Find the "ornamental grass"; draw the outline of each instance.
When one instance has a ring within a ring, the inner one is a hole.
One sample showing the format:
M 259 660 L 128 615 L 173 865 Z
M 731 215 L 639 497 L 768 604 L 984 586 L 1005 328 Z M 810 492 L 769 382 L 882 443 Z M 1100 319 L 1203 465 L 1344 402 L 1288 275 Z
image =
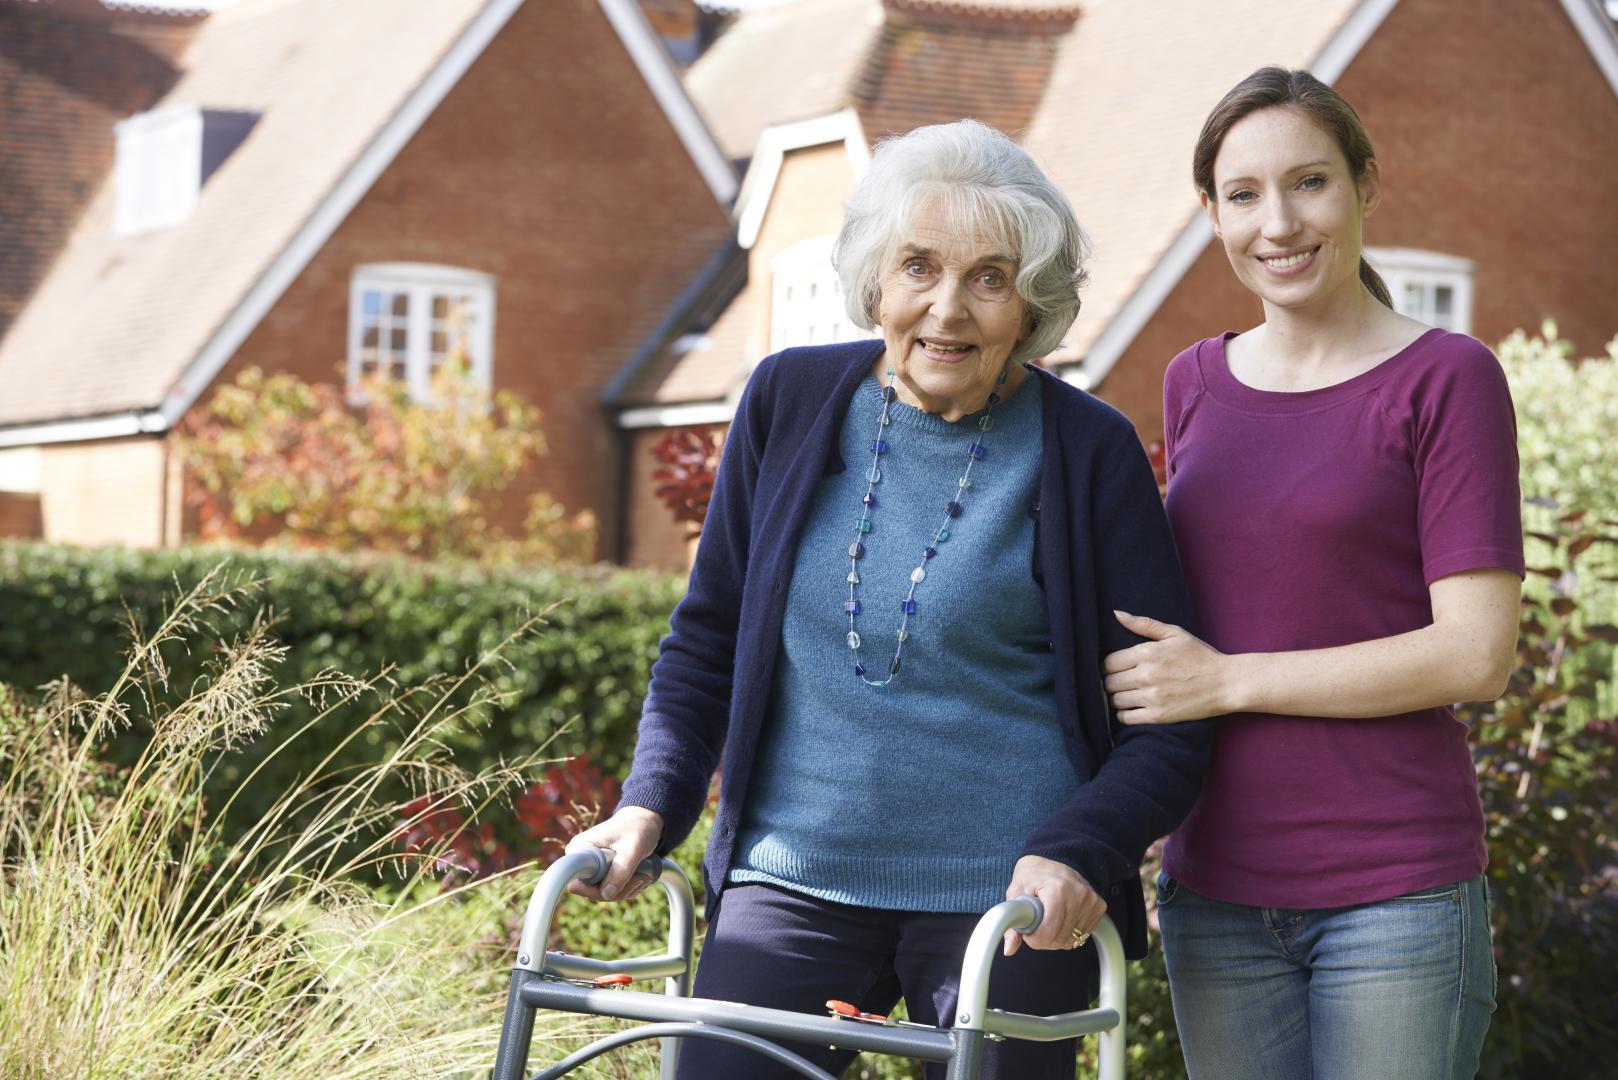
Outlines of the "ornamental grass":
M 493 701 L 484 679 L 501 661 L 499 647 L 469 663 L 462 676 L 402 689 L 384 672 L 362 680 L 330 671 L 299 685 L 278 686 L 274 618 L 261 615 L 245 633 L 221 640 L 214 618 L 251 602 L 256 587 L 219 569 L 171 604 L 156 627 L 133 626 L 126 667 L 110 690 L 92 696 L 61 680 L 30 696 L 0 687 L 0 1075 L 10 1078 L 275 1077 L 279 1080 L 482 1075 L 492 1063 L 523 891 L 536 880 L 531 866 L 446 887 L 441 883 L 452 846 L 407 851 L 397 839 L 427 815 L 452 805 L 474 822 L 479 811 L 519 787 L 539 762 L 534 754 L 472 774 L 457 768 L 444 749 L 448 736 L 476 726 Z M 325 750 L 246 832 L 227 840 L 217 824 L 277 753 L 304 752 L 311 741 Z M 598 1034 L 599 1021 L 549 1014 L 536 1032 L 536 1059 Z M 215 792 L 208 781 L 234 750 L 254 739 L 273 743 L 263 762 L 229 791 Z M 170 686 L 170 663 L 180 650 L 210 650 L 206 674 L 188 687 Z M 398 748 L 371 764 L 338 766 L 345 744 L 380 737 Z M 105 760 L 106 745 L 124 728 L 149 733 L 136 760 L 118 765 Z M 276 718 L 296 698 L 313 704 L 312 718 L 280 731 Z M 359 701 L 369 718 L 337 729 L 330 717 Z M 513 633 L 532 633 L 537 617 Z

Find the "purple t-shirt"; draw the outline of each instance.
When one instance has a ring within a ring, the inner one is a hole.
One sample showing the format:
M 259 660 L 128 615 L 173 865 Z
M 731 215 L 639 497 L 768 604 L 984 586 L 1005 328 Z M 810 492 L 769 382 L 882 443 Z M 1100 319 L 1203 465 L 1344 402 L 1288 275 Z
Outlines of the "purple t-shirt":
M 1524 572 L 1514 413 L 1504 372 L 1489 349 L 1468 336 L 1433 329 L 1380 365 L 1339 384 L 1303 392 L 1262 391 L 1239 382 L 1226 367 L 1225 338 L 1203 340 L 1174 359 L 1165 376 L 1167 507 L 1203 631 L 1211 645 L 1230 653 L 1306 650 L 1355 643 L 1419 629 L 1432 621 L 1428 585 L 1447 574 L 1484 567 Z M 1485 867 L 1484 822 L 1463 724 L 1447 706 L 1392 717 L 1353 720 L 1238 713 L 1225 718 L 1201 800 L 1165 848 L 1165 869 L 1198 892 L 1225 901 L 1267 907 L 1320 908 L 1370 902 L 1474 876 Z

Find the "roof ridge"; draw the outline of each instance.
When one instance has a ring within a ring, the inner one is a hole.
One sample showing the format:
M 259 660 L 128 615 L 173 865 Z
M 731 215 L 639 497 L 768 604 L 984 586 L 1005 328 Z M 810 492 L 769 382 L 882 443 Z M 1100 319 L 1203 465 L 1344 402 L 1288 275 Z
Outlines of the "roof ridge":
M 1082 7 L 1076 2 L 1041 2 L 1035 0 L 944 0 L 881 0 L 886 14 L 899 14 L 920 20 L 1008 28 L 1014 25 L 1021 30 L 1040 32 L 1064 32 L 1074 24 L 1082 13 Z

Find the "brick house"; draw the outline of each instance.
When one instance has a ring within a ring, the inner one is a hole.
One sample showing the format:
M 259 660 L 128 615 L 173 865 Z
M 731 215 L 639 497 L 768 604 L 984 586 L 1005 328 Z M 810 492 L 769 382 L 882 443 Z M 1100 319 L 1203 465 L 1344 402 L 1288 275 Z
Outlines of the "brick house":
M 0 532 L 85 543 L 171 544 L 193 533 L 168 432 L 216 385 L 250 364 L 315 380 L 346 380 L 380 365 L 421 384 L 448 350 L 449 333 L 464 333 L 477 373 L 496 388 L 518 390 L 543 409 L 550 452 L 511 494 L 514 507 L 542 487 L 571 510 L 591 509 L 614 536 L 623 441 L 601 410 L 601 392 L 707 264 L 731 251 L 735 172 L 700 120 L 636 0 L 239 0 L 210 14 L 108 0 L 0 0 L 0 510 Z M 451 307 L 466 321 L 445 325 Z
M 1196 339 L 1260 321 L 1260 306 L 1237 283 L 1198 206 L 1189 178 L 1191 149 L 1206 111 L 1241 77 L 1265 63 L 1307 68 L 1342 91 L 1359 111 L 1378 149 L 1384 202 L 1367 226 L 1369 253 L 1405 310 L 1492 343 L 1551 316 L 1581 349 L 1596 353 L 1618 330 L 1618 206 L 1605 179 L 1618 173 L 1618 35 L 1598 0 L 1529 0 L 1483 5 L 1466 0 L 1252 0 L 1214 7 L 1192 0 L 1089 0 L 1081 5 L 1038 0 L 806 0 L 747 12 L 687 73 L 686 84 L 727 155 L 747 165 L 735 212 L 739 253 L 689 289 L 683 314 L 670 318 L 608 391 L 637 462 L 671 425 L 727 423 L 745 376 L 762 356 L 786 345 L 865 335 L 846 323 L 827 258 L 845 198 L 879 137 L 925 123 L 974 115 L 1020 138 L 1070 198 L 1097 247 L 1079 321 L 1049 365 L 1127 412 L 1147 442 L 1160 437 L 1162 371 L 1176 352 Z M 681 531 L 654 500 L 642 464 L 629 473 L 622 549 L 631 561 L 678 566 L 690 554 Z

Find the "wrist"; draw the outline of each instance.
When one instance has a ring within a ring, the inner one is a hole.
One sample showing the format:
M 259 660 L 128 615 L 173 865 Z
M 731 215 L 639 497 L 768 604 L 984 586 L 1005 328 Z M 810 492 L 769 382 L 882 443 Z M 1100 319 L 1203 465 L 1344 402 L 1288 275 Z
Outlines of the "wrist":
M 1220 668 L 1220 712 L 1224 714 L 1254 711 L 1254 666 L 1251 660 L 1255 654 L 1223 654 Z

